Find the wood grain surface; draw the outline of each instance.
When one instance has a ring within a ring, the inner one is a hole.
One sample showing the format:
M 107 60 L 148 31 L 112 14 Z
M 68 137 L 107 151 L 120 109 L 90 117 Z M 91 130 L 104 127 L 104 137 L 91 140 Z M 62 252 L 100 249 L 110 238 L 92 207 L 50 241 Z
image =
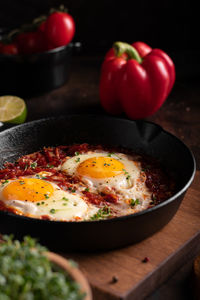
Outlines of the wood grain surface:
M 81 269 L 88 279 L 92 287 L 95 300 L 101 300 L 122 299 L 126 300 L 139 299 L 143 299 L 156 289 L 173 274 L 176 270 L 180 268 L 188 261 L 197 255 L 200 250 L 200 188 L 199 184 L 200 176 L 200 172 L 197 172 L 195 179 L 192 185 L 189 189 L 177 213 L 170 223 L 157 233 L 140 243 L 121 249 L 104 253 L 88 254 L 63 254 L 64 256 L 72 258 L 78 262 Z M 143 261 L 145 257 L 149 257 L 149 261 L 145 263 Z

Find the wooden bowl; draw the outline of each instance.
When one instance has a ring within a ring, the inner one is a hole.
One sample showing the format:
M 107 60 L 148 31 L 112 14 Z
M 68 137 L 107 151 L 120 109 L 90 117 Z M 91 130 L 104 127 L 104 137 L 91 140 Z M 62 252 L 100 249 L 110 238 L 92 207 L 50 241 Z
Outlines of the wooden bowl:
M 92 300 L 92 294 L 91 289 L 87 280 L 80 270 L 69 261 L 61 256 L 52 252 L 47 252 L 47 256 L 49 260 L 58 266 L 66 271 L 72 278 L 72 279 L 78 283 L 80 287 L 82 292 L 86 294 L 84 300 Z

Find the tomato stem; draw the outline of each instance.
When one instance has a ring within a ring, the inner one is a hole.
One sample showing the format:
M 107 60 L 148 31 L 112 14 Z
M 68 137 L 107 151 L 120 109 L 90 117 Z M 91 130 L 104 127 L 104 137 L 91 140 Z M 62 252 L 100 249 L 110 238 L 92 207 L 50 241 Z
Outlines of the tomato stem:
M 120 42 L 116 42 L 113 44 L 113 48 L 115 52 L 115 54 L 118 58 L 119 57 L 124 53 L 126 53 L 128 57 L 128 59 L 135 59 L 138 63 L 142 63 L 142 59 L 135 48 L 129 44 L 128 43 Z

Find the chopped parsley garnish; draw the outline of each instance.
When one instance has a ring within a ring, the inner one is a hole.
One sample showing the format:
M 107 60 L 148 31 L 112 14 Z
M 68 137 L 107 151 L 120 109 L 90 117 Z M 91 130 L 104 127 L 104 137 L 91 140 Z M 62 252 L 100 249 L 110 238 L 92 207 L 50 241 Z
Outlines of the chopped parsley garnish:
M 110 152 L 110 154 L 109 152 L 107 156 L 110 157 L 114 154 L 116 154 L 114 152 Z
M 111 211 L 110 207 L 106 206 L 103 206 L 105 207 L 99 209 L 97 213 L 93 215 L 90 219 L 93 220 L 97 220 L 104 219 L 110 216 L 111 216 Z
M 67 201 L 69 201 L 69 199 L 65 197 L 63 197 L 62 200 Z
M 85 188 L 85 192 L 89 192 L 89 188 Z
M 73 188 L 72 190 L 72 187 L 68 187 L 68 191 L 69 189 L 72 193 L 76 192 L 76 189 Z
M 131 199 L 130 204 L 132 206 L 134 206 L 140 204 L 140 203 L 139 199 Z
M 124 169 L 121 170 L 125 172 L 123 173 L 126 175 L 128 175 L 128 172 Z
M 49 164 L 48 163 L 46 167 L 49 168 L 54 168 L 54 166 Z
M 131 176 L 129 174 L 126 178 L 126 180 L 129 180 Z
M 40 202 L 39 203 L 38 201 L 37 206 L 40 206 Z
M 30 166 L 33 170 L 34 169 L 37 167 L 37 162 L 32 163 Z
M 77 156 L 80 154 L 77 150 L 75 153 L 76 157 Z
M 19 181 L 20 185 L 22 185 L 26 183 L 22 180 Z
M 24 168 L 25 172 L 28 168 L 29 166 L 27 163 Z
M 68 204 L 66 203 L 61 204 L 64 206 L 65 206 Z
M 49 197 L 49 195 L 48 194 L 44 194 L 45 198 L 48 199 Z
M 9 183 L 9 180 L 4 180 L 6 181 L 2 182 L 2 186 L 3 185 L 7 183 Z
M 52 299 L 67 300 L 65 299 L 81 300 L 85 299 L 85 295 L 81 292 L 79 287 L 75 281 L 71 278 L 69 274 L 56 267 L 47 257 L 45 253 L 47 249 L 43 247 L 30 237 L 25 237 L 23 241 L 13 240 L 12 236 L 4 236 L 1 238 L 5 241 L 0 246 L 0 299 Z
M 36 174 L 35 177 L 38 179 L 46 179 L 47 177 L 39 175 L 40 174 Z
M 79 161 L 80 163 L 80 157 L 79 157 L 74 161 L 78 163 Z
M 49 211 L 51 214 L 55 214 L 56 212 L 57 211 L 53 208 Z
M 150 205 L 156 204 L 155 203 L 157 199 L 158 198 L 154 195 L 152 195 L 152 199 L 150 203 Z
M 106 163 L 104 163 L 104 166 L 110 166 L 110 164 Z

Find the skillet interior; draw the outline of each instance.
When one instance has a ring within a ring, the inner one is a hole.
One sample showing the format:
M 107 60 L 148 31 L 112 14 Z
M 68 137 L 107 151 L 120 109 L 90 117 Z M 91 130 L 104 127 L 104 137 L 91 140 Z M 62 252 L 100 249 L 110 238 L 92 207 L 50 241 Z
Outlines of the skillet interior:
M 194 177 L 195 168 L 195 164 L 193 156 L 188 148 L 178 139 L 165 131 L 159 126 L 155 124 L 143 121 L 136 122 L 127 120 L 108 117 L 92 115 L 72 115 L 55 118 L 44 119 L 28 123 L 12 128 L 0 133 L 0 168 L 7 161 L 14 162 L 19 156 L 37 151 L 45 146 L 53 146 L 65 144 L 84 143 L 108 145 L 109 146 L 122 146 L 126 148 L 132 149 L 136 152 L 149 155 L 159 160 L 163 166 L 172 172 L 176 181 L 177 187 L 177 194 L 168 200 L 152 209 L 137 214 L 103 221 L 91 222 L 56 222 L 33 219 L 18 216 L 8 213 L 0 212 L 0 232 L 7 233 L 13 233 L 19 238 L 26 234 L 30 234 L 40 239 L 41 242 L 56 250 L 90 250 L 110 249 L 127 245 L 143 239 L 152 234 L 167 224 L 176 212 L 180 204 L 186 190 Z

